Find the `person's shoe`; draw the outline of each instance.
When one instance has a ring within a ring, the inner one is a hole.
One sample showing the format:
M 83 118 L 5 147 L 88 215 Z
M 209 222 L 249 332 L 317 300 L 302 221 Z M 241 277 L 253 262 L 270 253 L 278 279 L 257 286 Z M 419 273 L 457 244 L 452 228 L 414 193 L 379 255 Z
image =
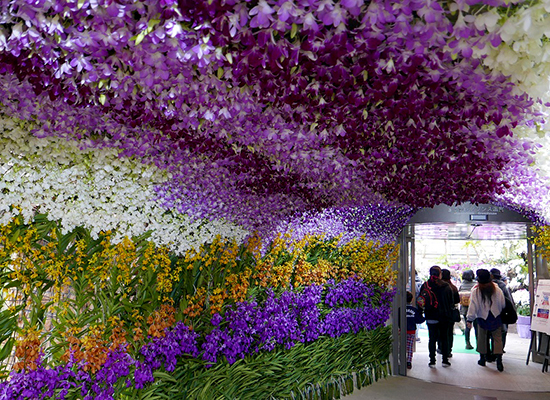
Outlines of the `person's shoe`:
M 501 372 L 504 370 L 502 359 L 502 355 L 498 355 L 496 359 L 496 362 L 497 370 Z
M 412 363 L 411 362 L 407 362 L 407 369 L 412 369 Z
M 448 361 L 443 361 L 442 364 L 443 367 L 450 367 L 451 365 L 452 364 Z
M 475 348 L 469 343 L 466 343 L 465 349 L 466 348 L 467 350 L 471 350 Z
M 480 358 L 478 361 L 478 365 L 482 366 L 486 366 L 486 356 L 482 354 L 481 353 Z
M 452 353 L 449 353 L 448 358 L 452 358 Z
M 488 354 L 487 356 L 486 354 L 486 361 L 490 363 L 494 362 L 496 360 L 496 356 L 492 354 Z
M 432 361 L 427 365 L 431 368 L 436 368 L 436 364 L 435 361 Z

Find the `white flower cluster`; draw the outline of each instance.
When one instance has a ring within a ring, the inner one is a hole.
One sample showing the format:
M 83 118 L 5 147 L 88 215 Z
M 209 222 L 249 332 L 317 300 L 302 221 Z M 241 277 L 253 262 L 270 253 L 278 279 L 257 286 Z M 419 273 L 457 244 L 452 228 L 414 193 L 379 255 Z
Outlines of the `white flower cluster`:
M 100 231 L 111 230 L 115 232 L 114 241 L 120 241 L 124 236 L 133 237 L 152 230 L 151 240 L 157 245 L 165 245 L 178 255 L 190 249 L 196 249 L 202 244 L 212 242 L 217 235 L 242 242 L 249 232 L 239 227 L 221 220 L 209 221 L 194 221 L 184 215 L 175 213 L 160 206 L 155 200 L 154 186 L 170 179 L 169 174 L 153 166 L 144 165 L 137 160 L 119 158 L 115 149 L 83 149 L 76 143 L 57 138 L 36 138 L 30 132 L 28 123 L 0 116 L 0 224 L 6 224 L 13 216 L 12 206 L 19 206 L 24 219 L 28 222 L 36 212 L 47 214 L 50 221 L 60 220 L 65 233 L 79 225 L 90 230 L 95 238 Z
M 474 24 L 479 29 L 483 29 L 490 33 L 498 34 L 503 42 L 496 48 L 488 43 L 482 48 L 474 48 L 473 56 L 479 58 L 484 66 L 493 71 L 507 76 L 511 82 L 516 85 L 516 93 L 521 96 L 525 93 L 535 100 L 534 111 L 546 122 L 521 125 L 514 130 L 514 135 L 528 143 L 532 143 L 536 153 L 530 167 L 543 181 L 550 182 L 550 133 L 550 109 L 545 104 L 550 102 L 550 0 L 541 0 L 537 3 L 530 2 L 508 17 L 499 15 L 493 10 L 477 15 Z M 536 209 L 542 210 L 546 218 L 550 217 L 550 198 L 536 199 L 539 204 L 531 206 Z M 508 192 L 508 197 L 518 195 L 524 199 L 530 197 Z
M 474 23 L 477 28 L 485 29 L 490 33 L 497 33 L 503 41 L 497 48 L 488 44 L 484 47 L 474 49 L 473 55 L 482 60 L 483 65 L 496 72 L 509 76 L 511 81 L 518 85 L 518 93 L 524 92 L 533 98 L 548 101 L 550 94 L 550 0 L 540 0 L 537 4 L 530 4 L 522 8 L 509 17 L 499 17 L 494 10 L 478 15 Z M 500 23 L 495 23 L 497 19 Z

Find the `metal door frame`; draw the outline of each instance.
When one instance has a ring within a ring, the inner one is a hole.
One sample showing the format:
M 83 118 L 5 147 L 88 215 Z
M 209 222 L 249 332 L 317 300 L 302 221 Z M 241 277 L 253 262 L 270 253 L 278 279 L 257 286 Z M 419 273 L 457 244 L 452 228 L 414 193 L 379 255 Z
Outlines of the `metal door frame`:
M 398 237 L 397 242 L 400 247 L 400 254 L 392 269 L 397 272 L 396 293 L 393 301 L 391 318 L 393 345 L 391 358 L 393 375 L 407 376 L 406 357 L 407 338 L 406 333 L 406 298 L 407 284 L 411 282 L 411 290 L 415 295 L 415 242 L 414 225 L 420 223 L 437 223 L 441 222 L 460 223 L 469 222 L 473 220 L 472 216 L 484 216 L 486 223 L 513 222 L 524 223 L 526 227 L 527 245 L 527 257 L 529 280 L 529 288 L 531 307 L 533 306 L 535 277 L 539 275 L 537 272 L 548 274 L 548 269 L 545 262 L 539 257 L 535 257 L 531 238 L 533 234 L 531 228 L 532 222 L 520 214 L 500 206 L 496 206 L 488 204 L 477 205 L 466 203 L 460 206 L 439 205 L 430 209 L 421 209 L 415 214 L 403 229 Z

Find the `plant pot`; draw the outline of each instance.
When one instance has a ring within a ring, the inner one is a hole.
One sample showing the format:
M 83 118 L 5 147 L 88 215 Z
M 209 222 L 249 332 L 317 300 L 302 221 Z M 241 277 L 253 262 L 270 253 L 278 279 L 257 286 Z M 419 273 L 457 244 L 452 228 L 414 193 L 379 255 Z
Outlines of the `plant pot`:
M 531 323 L 531 318 L 530 316 L 526 316 L 518 315 L 517 326 L 517 331 L 520 338 L 531 338 L 531 329 L 530 331 Z

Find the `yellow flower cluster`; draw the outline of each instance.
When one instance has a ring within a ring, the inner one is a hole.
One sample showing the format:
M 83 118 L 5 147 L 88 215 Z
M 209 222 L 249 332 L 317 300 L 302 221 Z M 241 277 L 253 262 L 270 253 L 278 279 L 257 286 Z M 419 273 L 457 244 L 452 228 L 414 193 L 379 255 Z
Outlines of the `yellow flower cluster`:
M 138 272 L 136 269 L 137 265 L 138 257 L 136 246 L 134 242 L 128 238 L 126 236 L 121 242 L 115 245 L 113 250 L 114 256 L 112 264 L 114 273 L 115 273 L 117 282 L 121 285 L 127 286 L 132 284 L 132 282 Z M 108 246 L 112 246 L 110 242 Z
M 192 318 L 201 315 L 204 309 L 206 300 L 206 289 L 203 287 L 199 287 L 196 291 L 194 295 L 187 295 L 188 305 L 182 312 L 190 318 Z
M 229 297 L 232 301 L 237 302 L 241 302 L 246 299 L 250 283 L 250 279 L 252 272 L 250 268 L 246 268 L 244 272 L 240 274 L 233 274 L 229 275 L 226 279 L 226 284 L 228 288 L 229 292 Z
M 533 238 L 533 242 L 536 246 L 536 252 L 543 258 L 550 263 L 550 226 L 543 226 L 541 227 L 534 227 L 532 232 L 536 234 Z
M 1 227 L 0 234 L 0 246 L 2 249 L 2 255 L 0 267 L 6 271 L 11 271 L 9 277 L 12 281 L 16 281 L 20 290 L 26 295 L 30 295 L 35 287 L 34 282 L 39 278 L 43 278 L 42 266 L 51 262 L 51 260 L 42 254 L 33 246 L 36 236 L 36 229 L 30 229 L 24 230 L 19 228 L 14 230 L 13 224 Z M 19 220 L 17 216 L 15 220 Z
M 214 314 L 221 311 L 223 307 L 225 299 L 228 297 L 227 292 L 223 289 L 218 287 L 214 289 L 208 298 L 208 307 L 210 310 L 210 314 Z
M 337 268 L 327 260 L 319 258 L 316 264 L 312 264 L 306 261 L 301 260 L 296 264 L 294 272 L 295 273 L 294 282 L 294 286 L 297 287 L 305 283 L 306 285 L 316 284 L 320 285 L 326 283 L 329 279 L 337 277 Z
M 354 275 L 368 282 L 381 286 L 391 286 L 395 285 L 396 273 L 391 269 L 397 260 L 399 253 L 399 247 L 394 244 L 388 244 L 382 245 L 378 243 L 370 242 L 361 239 L 351 241 L 342 247 L 342 253 L 346 259 L 351 260 L 347 269 L 350 275 Z
M 163 301 L 168 301 L 167 294 L 171 292 L 175 282 L 179 281 L 182 267 L 177 265 L 173 267 L 167 247 L 156 248 L 152 243 L 149 243 L 143 257 L 142 264 L 142 269 L 146 270 L 148 267 L 151 271 L 155 272 L 157 277 L 156 288 Z
M 237 255 L 240 249 L 240 247 L 235 240 L 222 240 L 221 236 L 217 235 L 211 244 L 202 245 L 198 251 L 191 249 L 185 254 L 184 261 L 188 265 L 187 268 L 192 270 L 194 262 L 199 262 L 201 266 L 200 270 L 207 269 L 218 268 L 222 266 L 228 269 L 235 268 L 236 264 Z
M 251 236 L 247 241 L 245 245 L 245 252 L 248 253 L 252 254 L 253 256 L 256 260 L 260 259 L 261 255 L 262 241 L 258 233 L 259 232 L 254 232 Z
M 85 274 L 85 278 L 90 281 L 94 281 L 95 279 L 99 279 L 99 289 L 105 288 L 111 277 L 117 254 L 115 248 L 111 245 L 110 236 L 111 232 L 105 232 L 99 247 L 99 251 L 94 252 L 88 262 L 88 266 Z

